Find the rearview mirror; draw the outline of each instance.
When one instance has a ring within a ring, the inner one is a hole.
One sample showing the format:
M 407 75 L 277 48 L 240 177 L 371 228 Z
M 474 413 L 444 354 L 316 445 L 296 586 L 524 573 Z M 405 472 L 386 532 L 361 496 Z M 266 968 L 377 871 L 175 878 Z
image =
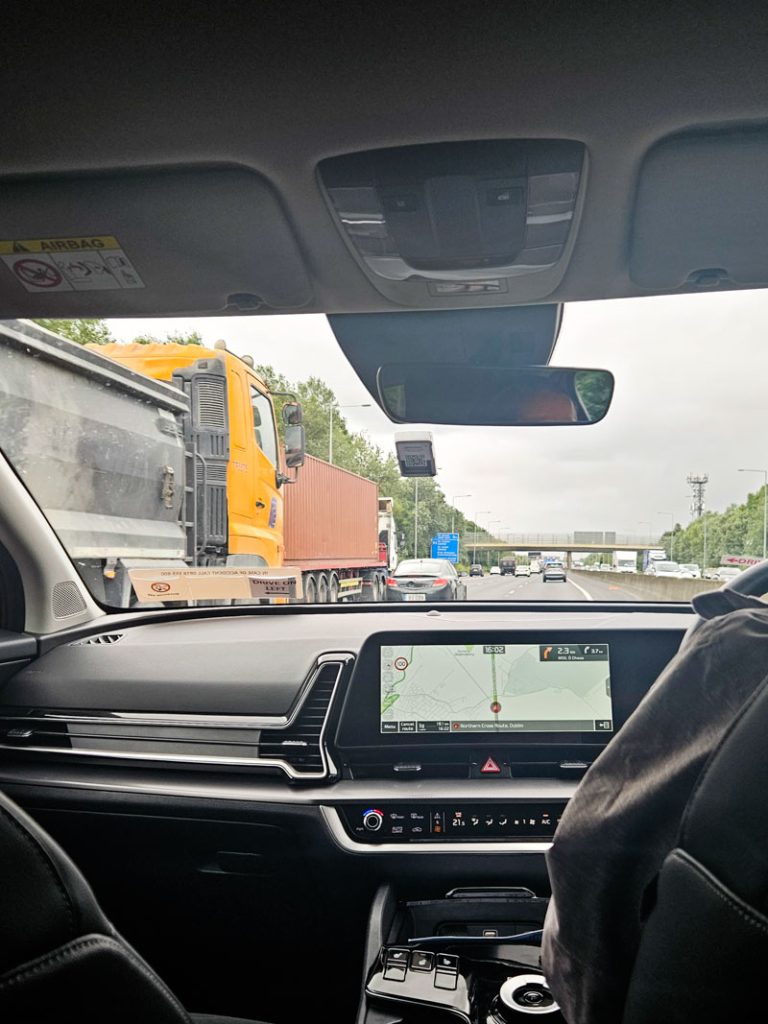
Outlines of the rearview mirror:
M 378 367 L 377 380 L 380 404 L 394 422 L 496 426 L 582 425 L 599 422 L 606 414 L 613 396 L 614 378 L 610 372 L 604 370 L 533 366 L 513 367 L 423 363 L 419 364 L 388 364 Z
M 297 402 L 288 402 L 283 405 L 281 414 L 283 422 L 285 426 L 294 426 L 302 423 L 303 416 L 301 404 Z
M 285 456 L 285 463 L 288 468 L 297 468 L 303 465 L 305 460 L 305 438 L 304 427 L 299 424 L 285 426 L 284 434 Z

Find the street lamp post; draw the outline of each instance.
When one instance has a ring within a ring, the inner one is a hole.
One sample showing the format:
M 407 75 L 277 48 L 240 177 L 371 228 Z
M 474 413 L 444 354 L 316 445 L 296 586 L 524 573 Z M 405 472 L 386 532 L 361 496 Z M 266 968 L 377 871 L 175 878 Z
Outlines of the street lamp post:
M 489 522 L 489 534 L 493 527 L 500 525 L 502 521 L 501 519 L 497 519 Z M 490 567 L 490 549 L 487 553 L 487 563 Z M 495 536 L 493 539 L 497 539 Z
M 764 469 L 738 469 L 739 472 L 757 473 L 762 474 L 764 478 L 763 499 L 763 560 L 766 559 L 768 535 L 768 470 Z
M 418 515 L 419 493 L 418 489 L 419 481 L 419 477 L 414 477 L 415 502 L 414 511 L 414 559 L 418 558 Z
M 479 521 L 480 516 L 488 515 L 491 514 L 489 510 L 476 513 L 475 520 L 474 540 L 473 549 L 473 555 L 472 562 L 476 564 L 476 550 Z
M 451 529 L 451 533 L 455 532 L 455 502 L 460 499 L 466 498 L 470 498 L 474 495 L 468 494 L 453 495 L 452 502 Z
M 671 516 L 670 545 L 670 561 L 674 561 L 674 535 L 675 517 L 673 512 L 663 511 L 655 513 L 656 515 Z
M 367 408 L 371 407 L 371 403 L 360 403 L 339 405 L 334 402 L 329 404 L 329 427 L 328 462 L 333 465 L 333 424 L 334 412 L 341 409 L 360 408 Z

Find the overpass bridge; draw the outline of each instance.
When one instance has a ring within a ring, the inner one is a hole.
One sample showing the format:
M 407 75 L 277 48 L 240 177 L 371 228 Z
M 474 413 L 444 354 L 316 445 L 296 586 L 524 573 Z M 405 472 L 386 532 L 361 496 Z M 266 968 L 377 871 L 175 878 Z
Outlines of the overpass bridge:
M 462 547 L 465 552 L 471 550 L 477 554 L 504 553 L 514 553 L 527 555 L 533 552 L 539 553 L 554 552 L 565 554 L 567 567 L 572 567 L 572 557 L 574 553 L 590 554 L 618 551 L 633 551 L 642 552 L 661 549 L 662 545 L 659 540 L 650 540 L 646 537 L 640 538 L 612 533 L 598 534 L 505 534 L 503 538 L 489 538 L 487 534 L 479 535 L 479 530 L 477 535 L 472 533 L 464 534 L 462 538 Z

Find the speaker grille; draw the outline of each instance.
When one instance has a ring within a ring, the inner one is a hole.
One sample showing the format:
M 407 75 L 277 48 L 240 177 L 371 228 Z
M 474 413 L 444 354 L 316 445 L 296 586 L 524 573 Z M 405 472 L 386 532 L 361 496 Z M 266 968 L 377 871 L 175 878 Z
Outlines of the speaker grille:
M 80 613 L 86 609 L 86 605 L 75 581 L 63 581 L 54 585 L 52 592 L 52 613 L 55 618 L 65 618 Z

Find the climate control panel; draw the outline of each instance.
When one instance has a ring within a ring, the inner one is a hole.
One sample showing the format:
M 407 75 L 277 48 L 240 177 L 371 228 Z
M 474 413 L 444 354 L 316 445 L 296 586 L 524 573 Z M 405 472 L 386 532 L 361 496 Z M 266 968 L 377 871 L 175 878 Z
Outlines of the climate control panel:
M 343 805 L 337 808 L 346 830 L 355 840 L 369 843 L 438 842 L 528 841 L 536 839 L 552 839 L 566 805 L 564 800 L 547 801 L 513 801 L 502 803 L 472 803 L 460 801 L 454 804 L 442 803 L 380 803 Z

